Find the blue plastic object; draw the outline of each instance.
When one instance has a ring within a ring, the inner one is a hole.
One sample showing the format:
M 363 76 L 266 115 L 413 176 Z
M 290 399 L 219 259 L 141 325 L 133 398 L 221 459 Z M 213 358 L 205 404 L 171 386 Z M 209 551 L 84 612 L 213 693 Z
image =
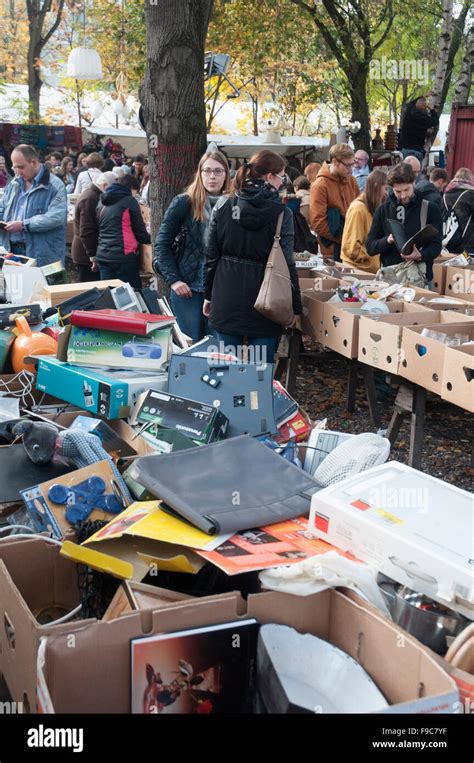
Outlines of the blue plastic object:
M 86 519 L 94 509 L 100 509 L 112 514 L 119 514 L 124 507 L 114 494 L 105 495 L 106 484 L 102 478 L 94 476 L 76 485 L 68 487 L 57 483 L 48 489 L 48 498 L 54 503 L 67 505 L 66 512 L 66 519 L 72 524 Z
M 301 468 L 302 468 L 301 462 L 297 455 L 297 445 L 295 442 L 291 441 L 283 445 L 278 443 L 270 437 L 266 436 L 264 437 L 257 437 L 258 440 L 281 456 L 286 460 Z

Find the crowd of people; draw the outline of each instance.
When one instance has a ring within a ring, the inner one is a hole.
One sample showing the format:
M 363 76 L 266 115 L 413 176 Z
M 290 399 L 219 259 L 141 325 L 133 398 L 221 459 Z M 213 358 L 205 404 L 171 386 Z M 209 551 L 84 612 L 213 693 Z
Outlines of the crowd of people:
M 169 204 L 154 242 L 153 266 L 170 290 L 171 307 L 183 332 L 197 342 L 211 330 L 225 345 L 241 346 L 244 338 L 271 357 L 283 327 L 258 312 L 254 307 L 273 240 L 277 234 L 290 273 L 294 316 L 301 314 L 301 300 L 293 254 L 306 248 L 373 274 L 383 267 L 417 264 L 428 288 L 432 279 L 432 264 L 444 245 L 450 252 L 474 251 L 474 175 L 468 168 L 459 169 L 451 182 L 445 169 L 435 167 L 427 177 L 422 171 L 419 145 L 403 152 L 405 158 L 395 166 L 370 169 L 368 154 L 341 142 L 331 147 L 326 163 L 312 162 L 305 167 L 287 166 L 284 157 L 269 150 L 259 151 L 234 172 L 225 154 L 211 148 L 201 159 L 191 184 Z M 74 156 L 53 152 L 42 161 L 34 146 L 16 145 L 8 162 L 0 155 L 0 222 L 0 244 L 12 252 L 36 258 L 38 266 L 64 259 L 68 192 L 76 195 L 71 255 L 80 281 L 119 278 L 139 288 L 138 245 L 152 243 L 138 201 L 147 202 L 150 180 L 148 162 L 142 154 L 122 164 L 94 149 Z M 427 244 L 403 256 L 394 238 L 391 221 L 402 223 L 407 239 L 429 223 L 438 231 Z M 427 116 L 415 103 L 415 121 Z

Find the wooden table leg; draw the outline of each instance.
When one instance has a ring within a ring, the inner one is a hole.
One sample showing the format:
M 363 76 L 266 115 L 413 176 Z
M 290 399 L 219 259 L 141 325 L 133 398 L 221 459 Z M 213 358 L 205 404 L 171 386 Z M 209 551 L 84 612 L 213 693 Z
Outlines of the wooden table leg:
M 421 464 L 424 439 L 426 404 L 426 389 L 415 384 L 413 395 L 413 403 L 411 421 L 411 429 L 409 458 L 408 465 L 419 470 Z
M 366 394 L 369 406 L 369 410 L 372 422 L 377 428 L 380 428 L 381 420 L 377 399 L 376 392 L 374 374 L 374 368 L 365 364 L 361 363 L 364 378 Z
M 355 411 L 356 395 L 357 390 L 358 372 L 359 363 L 357 359 L 349 359 L 349 370 L 347 392 L 347 411 L 351 413 Z
M 288 362 L 286 372 L 286 382 L 285 386 L 289 394 L 293 396 L 295 393 L 297 372 L 302 340 L 302 336 L 300 331 L 296 329 L 291 330 L 288 357 Z

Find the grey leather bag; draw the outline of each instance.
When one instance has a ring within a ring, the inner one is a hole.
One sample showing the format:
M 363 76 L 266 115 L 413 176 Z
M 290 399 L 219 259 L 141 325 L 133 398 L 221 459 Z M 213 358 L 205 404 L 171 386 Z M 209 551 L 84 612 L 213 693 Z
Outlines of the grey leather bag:
M 180 516 L 209 534 L 235 532 L 278 522 L 309 513 L 311 495 L 321 489 L 322 485 L 308 474 L 289 462 L 260 442 L 247 435 L 241 435 L 230 439 L 193 449 L 137 459 L 131 471 L 132 478 L 145 487 L 157 498 L 161 499 Z

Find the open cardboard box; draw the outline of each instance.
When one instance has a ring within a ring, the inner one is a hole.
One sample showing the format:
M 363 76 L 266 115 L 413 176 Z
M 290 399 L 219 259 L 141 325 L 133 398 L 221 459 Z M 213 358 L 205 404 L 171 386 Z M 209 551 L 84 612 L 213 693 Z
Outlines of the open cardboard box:
M 399 375 L 441 396 L 443 389 L 443 377 L 445 356 L 447 345 L 435 339 L 422 336 L 423 327 L 407 326 L 403 328 L 402 343 L 402 358 L 399 368 Z M 442 323 L 430 325 L 430 329 L 452 336 L 459 334 L 467 336 L 470 340 L 474 339 L 474 322 L 462 321 L 461 317 L 451 313 L 442 313 Z M 457 318 L 457 322 L 451 322 Z
M 15 540 L 13 535 L 12 540 L 3 540 L 0 546 L 0 671 L 4 677 L 13 700 L 23 703 L 24 712 L 35 712 L 36 662 L 40 638 L 51 633 L 63 633 L 66 638 L 94 620 L 74 620 L 56 625 L 41 625 L 35 615 L 55 607 L 68 612 L 79 605 L 79 592 L 77 584 L 77 569 L 75 564 L 60 556 L 58 546 L 38 538 Z
M 433 269 L 432 290 L 440 294 L 444 294 L 445 292 L 447 272 L 447 265 L 451 259 L 456 255 L 451 255 L 447 256 L 438 256 L 433 262 Z
M 448 265 L 446 271 L 445 294 L 463 299 L 464 294 L 474 294 L 474 265 L 458 266 Z
M 260 623 L 277 623 L 291 626 L 303 633 L 310 633 L 326 640 L 348 653 L 369 673 L 390 704 L 384 713 L 452 713 L 459 698 L 455 683 L 425 649 L 413 638 L 404 634 L 404 649 L 399 649 L 402 630 L 383 617 L 367 609 L 334 590 L 327 590 L 317 594 L 301 597 L 274 592 L 249 595 L 247 602 L 236 592 L 168 604 L 157 610 L 128 613 L 111 622 L 96 622 L 74 634 L 75 649 L 68 648 L 67 637 L 61 634 L 49 636 L 44 650 L 43 693 L 47 701 L 42 705 L 58 713 L 130 713 L 130 639 L 158 633 L 164 633 L 253 617 Z
M 401 347 L 403 326 L 425 326 L 442 323 L 446 320 L 453 322 L 458 316 L 450 317 L 454 314 L 445 313 L 421 307 L 417 311 L 417 303 L 405 305 L 404 312 L 391 315 L 369 316 L 361 316 L 359 323 L 359 333 L 358 360 L 381 370 L 397 374 L 401 360 Z
M 326 290 L 324 291 L 302 291 L 302 298 L 303 312 L 301 318 L 302 334 L 316 338 L 320 343 L 322 340 L 323 316 L 323 306 L 330 298 L 334 296 L 334 292 Z
M 318 291 L 316 292 L 334 290 L 339 287 L 341 279 L 327 276 L 316 276 L 313 278 L 300 278 L 299 281 L 300 290 L 302 291 Z
M 455 404 L 468 411 L 474 413 L 474 345 L 468 345 L 457 347 L 447 347 L 444 356 L 444 364 L 442 380 L 441 398 Z
M 357 358 L 358 354 L 359 322 L 361 314 L 351 312 L 351 308 L 359 308 L 363 306 L 362 302 L 344 303 L 325 303 L 323 307 L 322 344 L 337 352 L 348 359 Z M 402 313 L 406 308 L 404 302 L 395 300 L 386 303 L 391 313 Z
M 29 302 L 35 302 L 39 301 L 47 303 L 53 307 L 68 299 L 79 295 L 88 290 L 95 288 L 102 290 L 109 288 L 113 288 L 124 285 L 124 282 L 118 279 L 64 284 L 49 286 L 51 285 L 41 285 L 34 289 Z

